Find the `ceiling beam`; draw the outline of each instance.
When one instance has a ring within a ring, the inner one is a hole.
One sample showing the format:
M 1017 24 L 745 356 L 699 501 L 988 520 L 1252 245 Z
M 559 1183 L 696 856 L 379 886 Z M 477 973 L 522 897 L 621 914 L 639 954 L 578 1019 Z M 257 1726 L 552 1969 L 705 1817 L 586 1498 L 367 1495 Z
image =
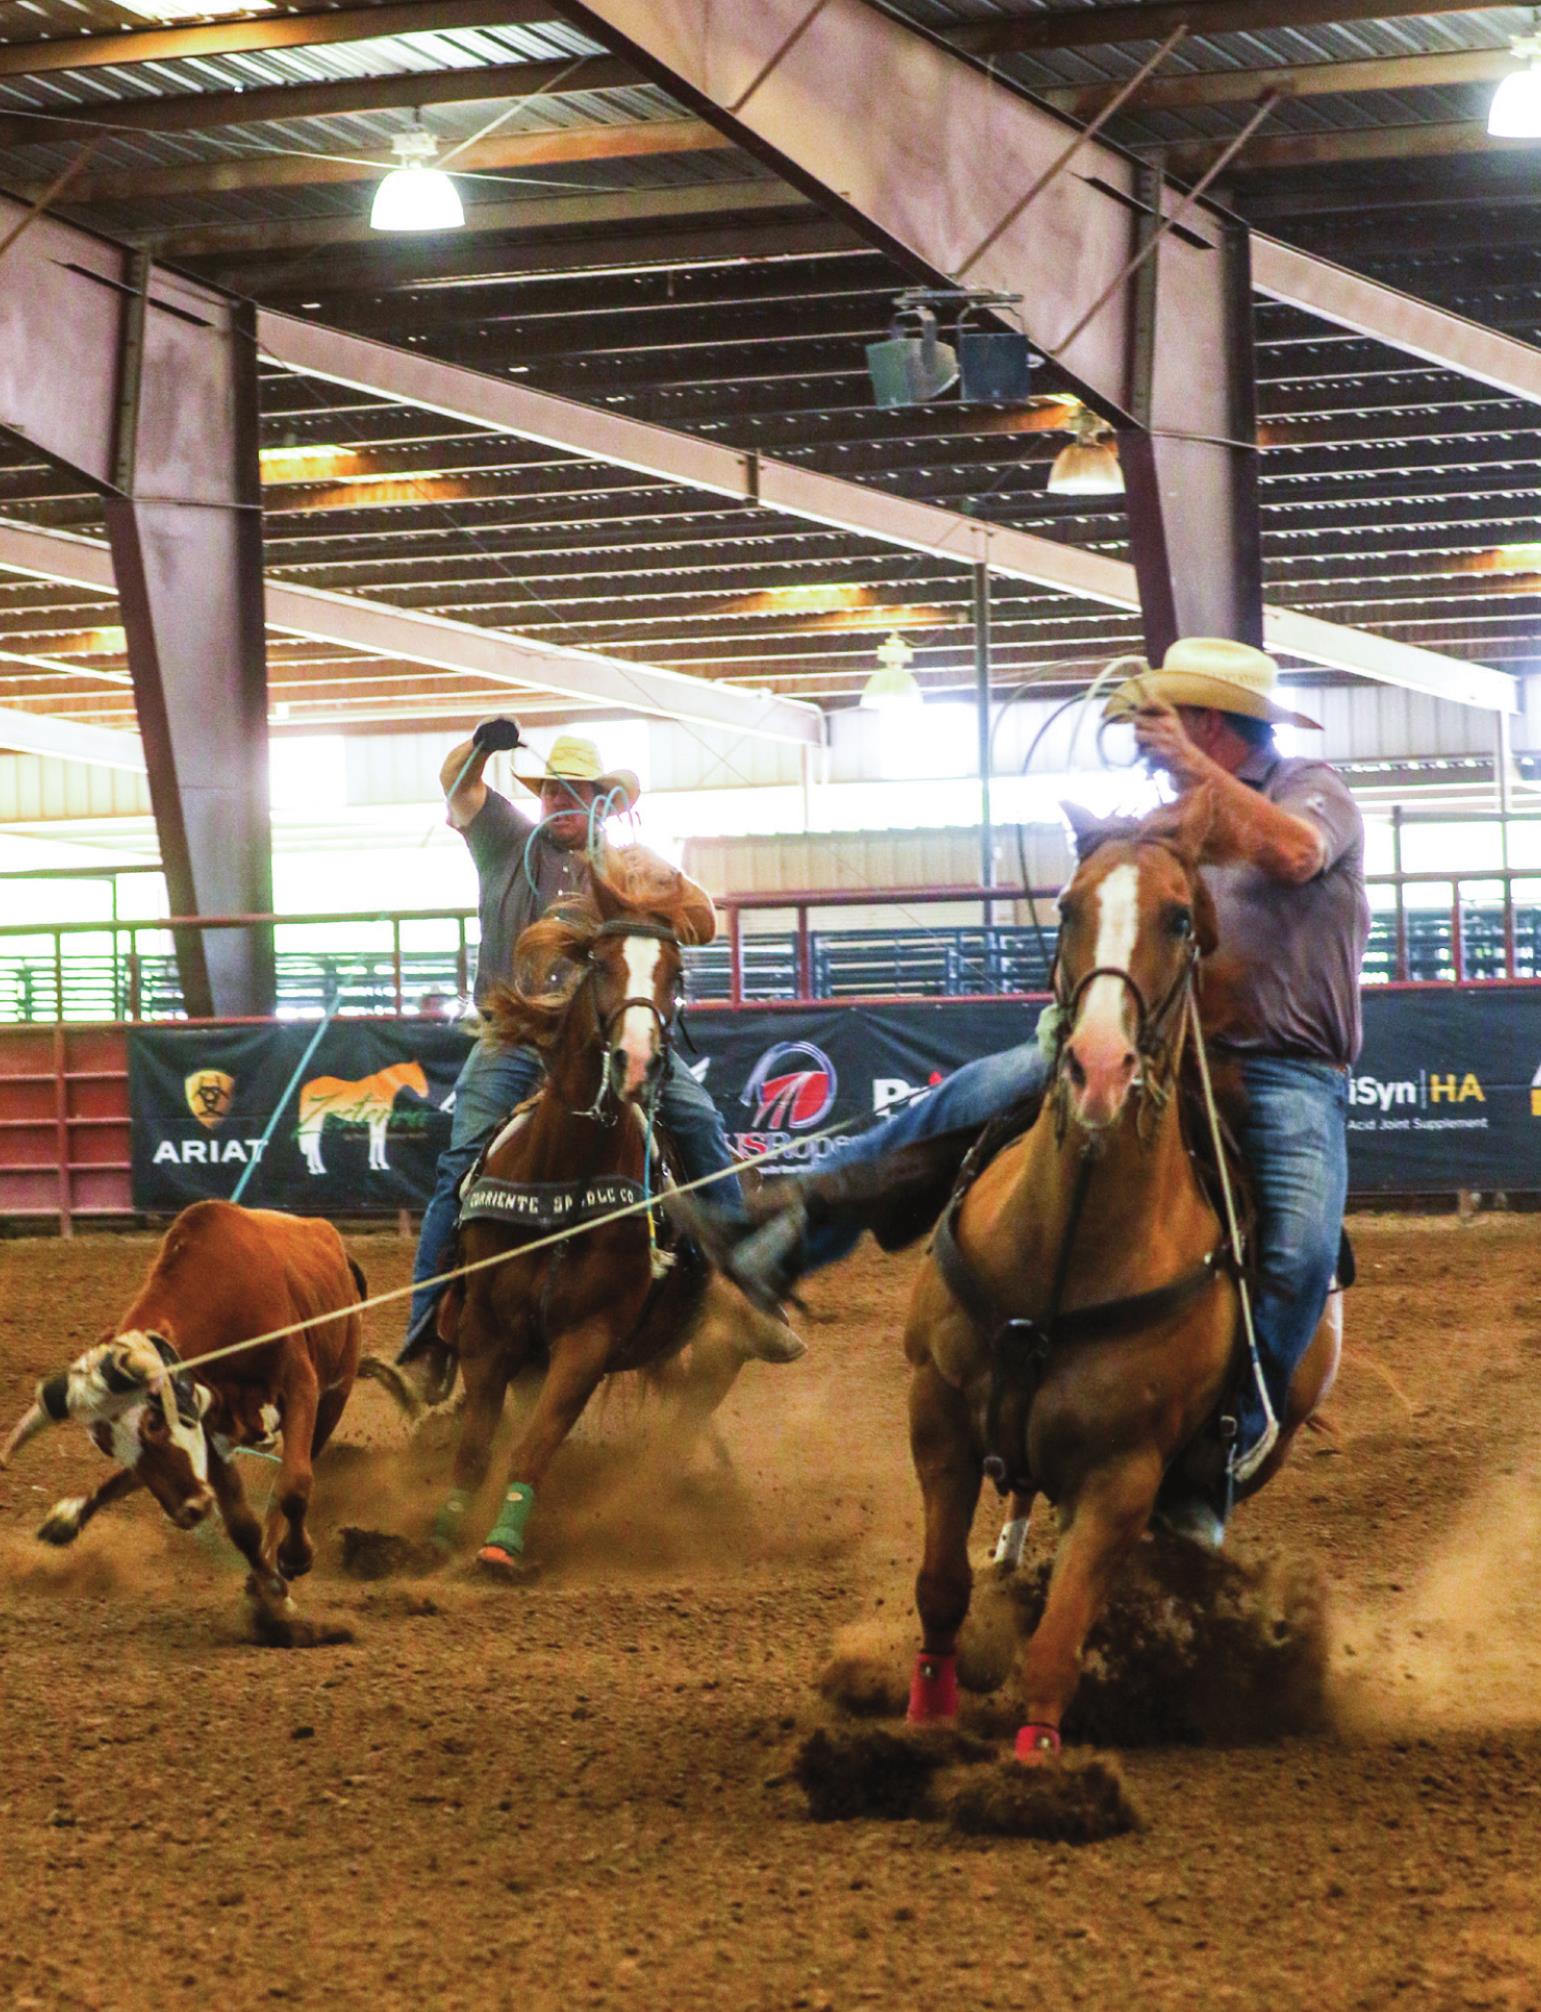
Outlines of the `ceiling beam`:
M 249 263 L 254 255 L 316 249 L 328 252 L 323 285 L 405 286 L 438 279 L 450 284 L 479 277 L 695 264 L 708 257 L 805 256 L 862 247 L 851 228 L 824 217 L 779 181 L 759 180 L 465 204 L 466 229 L 413 242 L 383 243 L 364 216 L 240 224 L 195 225 L 128 233 L 133 240 L 167 259 L 232 260 L 230 282 L 258 295 L 279 286 L 302 291 L 317 283 L 289 263 L 266 271 Z M 625 225 L 625 231 L 597 238 L 545 241 L 542 234 L 585 230 L 604 225 Z M 748 238 L 726 221 L 736 215 L 763 216 L 768 212 L 787 213 L 786 222 L 766 220 Z M 705 218 L 717 220 L 711 234 L 640 235 Z M 467 240 L 495 233 L 515 236 L 499 246 L 471 249 Z M 796 226 L 779 252 L 779 233 Z M 334 249 L 356 248 L 334 257 Z
M 955 47 L 981 55 L 1102 46 L 1123 42 L 1156 43 L 1181 26 L 1197 37 L 1347 23 L 1506 10 L 1503 0 L 1174 0 L 1152 0 L 1152 4 L 1075 7 L 1062 6 L 948 32 L 946 39 Z
M 1252 241 L 1252 284 L 1267 296 L 1533 403 L 1541 403 L 1541 349 L 1471 321 L 1276 240 L 1254 233 Z
M 335 593 L 269 580 L 265 592 L 265 616 L 269 627 L 376 656 L 436 667 L 518 690 L 535 689 L 632 714 L 645 714 L 801 744 L 820 745 L 822 728 L 817 710 L 767 693 L 731 689 L 712 681 Z M 105 543 L 0 522 L 0 570 L 114 591 L 112 557 Z
M 1245 67 L 1154 77 L 1142 85 L 1134 106 L 1138 113 L 1215 104 L 1251 102 L 1267 92 L 1293 97 L 1435 88 L 1496 81 L 1516 69 L 1511 51 L 1480 49 L 1339 62 L 1317 62 L 1266 68 Z M 1123 79 L 1087 86 L 1041 90 L 1033 93 L 1055 109 L 1087 119 L 1125 89 Z
M 0 44 L 0 78 L 149 62 L 159 63 L 280 49 L 372 40 L 394 35 L 459 29 L 536 24 L 554 19 L 552 0 L 388 0 L 388 4 L 350 5 L 313 13 L 278 13 L 190 26 L 121 30 Z
M 1534 150 L 1534 141 L 1493 138 L 1481 121 L 1394 125 L 1344 131 L 1314 132 L 1267 135 L 1249 140 L 1234 158 L 1233 171 L 1238 174 L 1365 161 L 1439 159 L 1462 155 L 1502 155 Z M 1184 142 L 1160 151 L 1169 171 L 1182 179 L 1199 176 L 1217 156 L 1224 142 Z
M 148 99 L 93 99 L 76 107 L 50 107 L 47 115 L 0 114 L 0 148 L 76 140 L 93 130 L 179 133 L 398 109 L 413 111 L 433 106 L 573 95 L 636 86 L 641 80 L 634 66 L 613 56 L 423 72 L 416 70 L 383 76 L 225 91 L 180 90 Z
M 102 202 L 136 202 L 163 197 L 375 181 L 393 164 L 388 151 L 375 159 L 268 151 L 246 156 L 83 175 L 72 182 L 67 196 L 72 209 Z M 715 127 L 697 119 L 669 119 L 620 124 L 591 124 L 488 138 L 457 150 L 449 170 L 457 174 L 595 160 L 640 158 L 689 152 L 720 151 L 732 145 Z M 22 184 L 17 191 L 27 201 L 40 200 L 48 184 Z
M 0 750 L 59 759 L 70 763 L 146 773 L 146 763 L 139 735 L 0 706 Z
M 269 358 L 299 371 L 424 409 L 753 505 L 967 565 L 986 564 L 992 571 L 1126 610 L 1139 607 L 1134 568 L 1125 562 L 763 456 L 561 398 L 407 350 L 265 310 L 258 314 L 258 346 Z M 1463 703 L 1510 711 L 1514 705 L 1513 680 L 1487 669 L 1321 623 L 1305 628 L 1287 610 L 1267 609 L 1264 617 L 1292 639 L 1279 645 L 1290 653 Z

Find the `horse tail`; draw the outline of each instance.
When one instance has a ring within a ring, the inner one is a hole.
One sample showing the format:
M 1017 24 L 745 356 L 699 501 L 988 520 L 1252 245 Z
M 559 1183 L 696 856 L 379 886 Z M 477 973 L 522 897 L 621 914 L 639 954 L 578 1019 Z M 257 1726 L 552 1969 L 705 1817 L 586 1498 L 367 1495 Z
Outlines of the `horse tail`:
M 360 1301 L 369 1298 L 368 1286 L 366 1277 L 358 1263 L 351 1255 L 347 1255 L 347 1264 L 357 1290 Z

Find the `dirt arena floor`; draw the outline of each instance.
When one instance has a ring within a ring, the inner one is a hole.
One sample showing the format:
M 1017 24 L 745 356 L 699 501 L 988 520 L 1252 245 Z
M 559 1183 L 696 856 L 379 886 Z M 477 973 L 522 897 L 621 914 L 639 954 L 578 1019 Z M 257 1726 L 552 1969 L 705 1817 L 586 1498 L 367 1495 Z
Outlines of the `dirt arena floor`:
M 541 1582 L 509 1591 L 461 1574 L 363 1585 L 341 1574 L 337 1531 L 346 1522 L 421 1531 L 437 1494 L 431 1456 L 409 1451 L 381 1390 L 363 1387 L 317 1480 L 321 1564 L 299 1591 L 303 1610 L 350 1626 L 351 1644 L 287 1653 L 248 1642 L 233 1552 L 169 1528 L 141 1498 L 105 1515 L 69 1553 L 50 1552 L 31 1536 L 47 1506 L 103 1471 L 78 1427 L 39 1439 L 0 1480 L 0 2004 L 13 2007 L 252 2006 L 1002 2007 L 1536 2007 L 1541 1997 L 1541 1237 L 1535 1217 L 1358 1221 L 1360 1265 L 1332 1437 L 1314 1437 L 1269 1494 L 1237 1515 L 1237 1550 L 1319 1561 L 1333 1595 L 1329 1729 L 1264 1745 L 1137 1750 L 1122 1765 L 1142 1828 L 1088 1847 L 969 1839 L 931 1822 L 812 1823 L 788 1768 L 829 1648 L 843 1626 L 907 1615 L 918 1503 L 906 1457 L 898 1329 L 910 1263 L 861 1258 L 818 1283 L 803 1364 L 747 1371 L 722 1418 L 736 1472 L 636 1448 L 633 1408 L 616 1401 L 585 1435 L 536 1513 Z M 92 1341 L 126 1299 L 150 1240 L 94 1237 L 0 1244 L 0 1429 L 25 1407 L 34 1380 Z M 405 1280 L 408 1246 L 377 1235 L 353 1243 L 376 1289 Z M 384 1310 L 371 1341 L 388 1349 L 396 1323 Z

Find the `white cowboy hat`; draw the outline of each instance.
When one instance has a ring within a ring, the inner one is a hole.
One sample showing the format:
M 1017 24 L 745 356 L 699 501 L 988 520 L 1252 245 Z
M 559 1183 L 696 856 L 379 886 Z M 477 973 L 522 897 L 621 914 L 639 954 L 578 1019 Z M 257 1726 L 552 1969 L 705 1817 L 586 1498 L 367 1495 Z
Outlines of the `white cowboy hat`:
M 515 772 L 515 780 L 537 795 L 547 781 L 570 781 L 594 784 L 601 796 L 619 794 L 622 800 L 621 808 L 628 811 L 634 808 L 641 791 L 639 777 L 631 770 L 603 771 L 597 745 L 589 738 L 563 734 L 554 742 L 543 773 L 536 775 Z
M 1193 637 L 1178 639 L 1169 647 L 1159 669 L 1134 656 L 1116 660 L 1108 669 L 1130 668 L 1135 674 L 1116 687 L 1104 706 L 1104 718 L 1126 719 L 1142 704 L 1158 701 L 1171 705 L 1209 708 L 1320 732 L 1320 724 L 1307 716 L 1281 707 L 1272 697 L 1279 675 L 1275 660 L 1259 648 L 1222 638 Z

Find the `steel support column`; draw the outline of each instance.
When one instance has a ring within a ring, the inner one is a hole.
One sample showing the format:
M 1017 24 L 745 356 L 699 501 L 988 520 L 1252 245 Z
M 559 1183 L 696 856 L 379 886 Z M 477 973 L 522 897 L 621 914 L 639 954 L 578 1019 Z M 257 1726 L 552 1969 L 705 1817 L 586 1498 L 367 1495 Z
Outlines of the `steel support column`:
M 978 768 L 980 788 L 980 886 L 989 887 L 994 883 L 994 854 L 991 794 L 992 749 L 991 694 L 990 580 L 988 567 L 980 563 L 973 568 L 972 618 L 977 719 Z M 987 929 L 994 920 L 993 904 L 984 902 L 983 919 Z
M 1030 334 L 1120 431 L 1147 648 L 1158 655 L 1177 633 L 1222 633 L 1257 640 L 1262 623 L 1253 435 L 1236 429 L 1249 400 L 1249 350 L 1236 304 L 1247 270 L 1245 229 L 1210 204 L 1196 203 L 1160 239 L 1154 301 L 1155 337 L 1146 381 L 1137 387 L 1132 367 L 1141 269 L 1120 284 L 1151 215 L 1141 200 L 1139 163 L 1099 139 L 1087 140 L 1067 172 L 1052 173 L 1074 128 L 967 55 L 863 0 L 629 0 L 562 0 L 566 10 L 794 182 L 846 216 L 920 276 L 943 284 L 964 273 L 969 286 L 1022 294 Z M 1161 191 L 1157 210 L 1171 221 L 1183 199 Z
M 151 794 L 173 914 L 270 912 L 272 905 L 255 329 L 250 306 L 154 265 L 147 257 L 42 216 L 7 251 L 0 280 L 0 424 L 102 492 Z M 193 1015 L 268 1013 L 274 1002 L 272 931 L 255 929 L 180 934 L 176 946 L 184 999 Z M 0 235 L 24 212 L 0 196 Z

